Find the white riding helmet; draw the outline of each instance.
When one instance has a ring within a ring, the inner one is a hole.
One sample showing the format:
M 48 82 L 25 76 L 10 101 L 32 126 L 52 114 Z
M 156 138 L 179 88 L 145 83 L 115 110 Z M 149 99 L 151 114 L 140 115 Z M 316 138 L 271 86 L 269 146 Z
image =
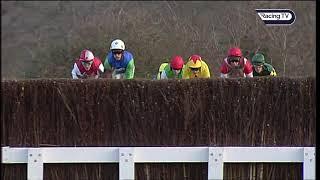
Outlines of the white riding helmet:
M 111 45 L 110 50 L 117 49 L 125 50 L 125 45 L 123 41 L 119 39 L 115 39 L 117 40 L 112 41 Z

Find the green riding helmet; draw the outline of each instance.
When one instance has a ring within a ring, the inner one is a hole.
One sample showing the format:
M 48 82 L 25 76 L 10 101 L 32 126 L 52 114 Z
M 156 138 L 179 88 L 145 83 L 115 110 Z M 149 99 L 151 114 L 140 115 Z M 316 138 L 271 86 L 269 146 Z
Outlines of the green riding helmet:
M 252 59 L 252 64 L 255 65 L 263 65 L 265 63 L 265 59 L 263 54 L 258 53 L 254 55 Z

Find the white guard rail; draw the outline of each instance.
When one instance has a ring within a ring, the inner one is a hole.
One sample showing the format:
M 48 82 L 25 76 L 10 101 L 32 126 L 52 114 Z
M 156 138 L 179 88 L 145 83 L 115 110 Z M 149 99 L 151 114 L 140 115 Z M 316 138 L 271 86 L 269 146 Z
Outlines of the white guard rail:
M 2 164 L 23 163 L 27 163 L 27 180 L 43 180 L 43 167 L 44 163 L 119 163 L 119 180 L 134 180 L 134 169 L 135 163 L 208 163 L 208 180 L 217 180 L 223 179 L 223 163 L 252 163 L 256 162 L 287 163 L 303 163 L 303 180 L 311 180 L 315 179 L 315 147 L 41 147 L 37 148 L 17 147 L 2 147 Z

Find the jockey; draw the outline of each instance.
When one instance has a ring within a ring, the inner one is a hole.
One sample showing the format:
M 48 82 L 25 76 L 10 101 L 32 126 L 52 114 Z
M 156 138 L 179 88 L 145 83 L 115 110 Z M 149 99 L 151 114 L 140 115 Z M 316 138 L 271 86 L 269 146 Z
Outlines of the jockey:
M 253 75 L 254 77 L 259 76 L 275 76 L 277 75 L 275 70 L 272 65 L 269 64 L 265 62 L 264 54 L 258 53 L 254 55 L 252 59 L 253 69 Z
M 79 78 L 83 79 L 88 78 L 92 78 L 97 79 L 100 75 L 100 74 L 104 72 L 104 67 L 100 59 L 96 57 L 95 58 L 93 54 L 90 50 L 84 49 L 81 53 L 79 58 L 77 59 L 71 72 L 73 80 L 74 79 L 79 79 Z
M 191 55 L 186 65 L 185 66 L 183 74 L 183 79 L 201 78 L 210 78 L 210 72 L 208 66 L 205 62 L 206 61 L 202 60 L 201 56 L 197 55 Z
M 112 41 L 111 45 L 110 50 L 107 55 L 104 64 L 106 71 L 112 74 L 111 77 L 114 79 L 132 79 L 134 76 L 135 68 L 133 55 L 129 52 L 125 50 L 125 45 L 123 41 L 119 39 L 115 39 L 117 40 Z
M 235 48 L 230 48 L 228 52 L 228 56 L 225 58 L 224 59 L 220 68 L 220 76 L 224 78 L 233 77 L 253 77 L 253 74 L 252 65 L 248 59 L 247 59 L 243 56 L 241 51 L 240 48 L 234 47 Z
M 169 65 L 169 63 L 162 63 L 159 69 L 158 78 L 159 79 L 174 79 L 176 78 L 181 79 L 182 77 L 183 70 L 184 64 L 183 58 L 180 56 L 173 56 Z

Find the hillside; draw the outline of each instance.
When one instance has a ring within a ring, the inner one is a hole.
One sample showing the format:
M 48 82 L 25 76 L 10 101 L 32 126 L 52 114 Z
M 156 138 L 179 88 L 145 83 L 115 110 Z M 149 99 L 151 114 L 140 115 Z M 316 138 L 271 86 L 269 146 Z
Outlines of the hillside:
M 181 55 L 186 60 L 191 54 L 199 54 L 207 61 L 213 76 L 219 76 L 219 66 L 229 47 L 237 44 L 245 51 L 252 52 L 258 50 L 265 53 L 268 57 L 268 62 L 273 64 L 280 76 L 315 76 L 316 50 L 315 52 L 316 36 L 315 1 L 304 2 L 294 1 L 274 1 L 270 2 L 264 1 L 231 2 L 215 1 L 201 2 L 195 1 L 186 2 L 164 1 L 156 2 L 130 1 L 49 1 L 45 2 L 35 1 L 1 1 L 1 71 L 2 79 L 57 78 L 69 78 L 74 59 L 79 56 L 81 49 L 88 48 L 104 61 L 106 54 L 113 39 L 120 38 L 124 40 L 128 50 L 134 54 L 136 65 L 136 78 L 150 78 L 156 73 L 159 66 L 165 59 L 174 55 Z M 280 26 L 266 27 L 254 10 L 258 8 L 285 8 L 292 9 L 297 17 L 295 23 L 291 26 Z

